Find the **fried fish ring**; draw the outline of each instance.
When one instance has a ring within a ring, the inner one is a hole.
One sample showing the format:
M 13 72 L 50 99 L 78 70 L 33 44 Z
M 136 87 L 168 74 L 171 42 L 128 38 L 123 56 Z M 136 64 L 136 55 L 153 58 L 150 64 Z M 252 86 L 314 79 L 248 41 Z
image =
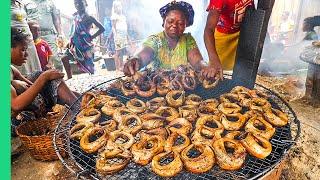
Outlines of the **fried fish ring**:
M 141 139 L 131 147 L 131 151 L 133 155 L 133 161 L 138 164 L 143 165 L 147 165 L 152 159 L 155 155 L 163 151 L 165 141 L 161 136 L 144 134 L 144 132 L 141 136 Z
M 140 131 L 142 127 L 142 123 L 140 117 L 134 114 L 130 114 L 123 117 L 122 122 L 121 120 L 118 127 L 120 131 L 121 130 L 125 131 L 134 135 Z
M 211 79 L 204 79 L 203 82 L 203 87 L 206 89 L 210 89 L 216 87 L 220 80 L 220 78 L 216 77 L 214 78 L 217 78 L 213 80 Z
M 190 133 L 192 130 L 192 125 L 189 121 L 184 118 L 179 118 L 175 119 L 168 124 L 168 129 L 172 132 L 176 132 L 182 134 L 186 134 L 186 135 Z
M 221 117 L 221 122 L 226 130 L 238 130 L 244 125 L 247 120 L 248 119 L 246 115 L 242 115 L 241 113 L 237 113 L 233 114 L 222 114 Z
M 138 85 L 136 84 L 135 83 L 134 89 L 137 94 L 142 97 L 151 97 L 156 91 L 156 86 L 151 80 L 149 81 L 141 82 L 143 83 Z
M 213 166 L 215 162 L 215 157 L 213 152 L 210 147 L 210 146 L 203 144 L 192 144 L 187 147 L 181 152 L 181 158 L 184 164 L 184 167 L 190 172 L 198 174 L 200 173 L 204 173 L 210 170 Z M 194 148 L 201 153 L 196 157 L 189 157 L 188 155 L 190 150 L 192 150 Z
M 126 79 L 121 82 L 121 92 L 126 96 L 132 96 L 136 94 L 134 87 L 134 80 L 130 78 Z
M 212 140 L 215 140 L 221 137 L 222 132 L 223 134 L 224 128 L 222 124 L 219 120 L 219 118 L 220 117 L 212 115 L 214 116 L 205 116 L 198 118 L 196 125 L 196 130 L 198 130 L 202 136 L 211 137 L 212 137 Z
M 83 96 L 81 102 L 81 110 L 84 109 L 89 105 L 91 101 L 94 101 L 94 98 L 97 96 L 92 92 L 86 92 Z
M 191 76 L 187 74 L 186 74 L 182 76 L 181 81 L 184 88 L 184 89 L 188 90 L 192 90 L 191 91 L 195 89 L 197 85 L 196 80 L 194 76 Z
M 223 103 L 239 103 L 240 101 L 238 94 L 231 93 L 227 93 L 220 96 L 220 102 Z
M 173 90 L 169 92 L 168 93 L 166 96 L 166 100 L 169 106 L 177 108 L 178 107 L 182 106 L 185 100 L 185 91 Z
M 78 123 L 74 125 L 71 129 L 69 134 L 71 139 L 75 139 L 80 140 L 81 138 L 88 129 L 94 126 L 94 124 L 90 122 L 81 122 L 83 123 Z
M 99 149 L 105 145 L 108 139 L 108 134 L 107 130 L 100 127 L 91 127 L 86 131 L 80 140 L 80 145 L 81 149 L 87 153 L 93 153 L 99 150 Z M 102 134 L 99 138 L 93 141 L 90 141 L 90 137 L 96 136 L 98 134 Z
M 245 131 L 247 132 L 256 133 L 269 140 L 274 134 L 275 132 L 275 128 L 261 116 L 257 116 L 250 118 L 247 123 L 245 127 Z
M 252 98 L 251 102 L 250 100 L 250 104 L 249 106 L 250 110 L 256 110 L 260 112 L 264 112 L 265 111 L 270 110 L 271 106 L 272 107 L 268 100 L 267 100 L 263 98 Z
M 212 108 L 217 108 L 219 104 L 219 101 L 217 99 L 211 98 L 209 99 L 207 99 L 203 101 L 199 104 L 199 107 L 206 106 L 208 106 Z
M 198 115 L 197 114 L 197 110 L 196 106 L 192 105 L 187 105 L 179 107 L 179 111 L 180 117 L 184 118 L 191 122 L 193 122 L 197 119 Z
M 246 150 L 242 145 L 241 143 L 233 139 L 228 138 L 224 137 L 217 140 L 213 143 L 213 149 L 216 156 L 217 162 L 220 168 L 224 169 L 225 170 L 237 170 L 241 168 L 245 161 L 246 155 Z M 228 153 L 226 149 L 225 144 L 228 144 L 228 148 L 233 149 L 233 153 Z
M 208 105 L 202 105 L 198 107 L 197 112 L 200 117 L 210 115 L 216 115 L 220 113 L 218 109 L 212 106 Z
M 161 96 L 165 96 L 170 90 L 170 82 L 168 78 L 169 77 L 162 76 L 160 81 L 161 82 L 157 83 L 157 93 Z
M 171 133 L 165 143 L 164 150 L 168 152 L 173 151 L 180 153 L 180 152 L 188 146 L 189 146 L 190 142 L 190 140 L 187 135 L 178 133 L 176 132 L 172 132 L 174 133 Z M 178 144 L 176 143 L 178 139 L 179 138 L 183 138 L 183 140 L 184 140 L 182 144 Z
M 218 107 L 219 111 L 220 111 L 225 114 L 231 114 L 238 113 L 240 112 L 242 108 L 238 105 L 235 103 L 221 103 Z
M 99 123 L 99 127 L 100 126 L 105 129 L 109 132 L 115 131 L 117 128 L 117 124 L 115 120 L 111 119 L 112 120 L 109 120 Z
M 123 149 L 116 148 L 114 149 L 107 149 L 100 153 L 96 161 L 96 171 L 99 173 L 104 175 L 109 174 L 113 174 L 125 168 L 126 166 L 130 161 L 131 155 L 130 151 Z M 120 159 L 120 163 L 119 161 Z
M 99 110 L 92 108 L 85 108 L 87 109 L 83 109 L 76 117 L 76 121 L 79 123 L 84 122 L 90 122 L 95 123 L 99 120 L 101 116 L 101 112 Z
M 152 129 L 144 132 L 151 135 L 158 135 L 165 139 L 167 138 L 169 134 L 167 129 L 165 128 L 159 127 L 161 128 Z
M 272 109 L 268 110 L 263 114 L 267 121 L 271 123 L 273 125 L 279 127 L 286 126 L 284 125 L 288 124 L 289 119 L 288 118 L 287 114 L 286 114 L 281 111 L 277 109 L 271 108 Z
M 132 134 L 119 130 L 117 130 L 110 133 L 109 140 L 107 142 L 107 149 L 111 149 L 118 148 L 118 147 L 124 149 L 128 149 L 132 146 L 134 142 L 134 138 Z
M 260 159 L 263 159 L 270 155 L 272 150 L 272 146 L 270 142 L 266 139 L 258 134 L 256 134 L 248 133 L 248 134 L 245 139 L 244 139 L 240 141 L 249 153 L 251 155 Z
M 118 108 L 114 111 L 113 115 L 113 119 L 117 122 L 120 123 L 124 117 L 128 115 L 133 114 L 133 112 L 128 109 L 124 107 L 122 108 Z
M 101 109 L 101 111 L 105 114 L 109 116 L 112 116 L 116 109 L 123 107 L 125 107 L 125 106 L 121 101 L 117 100 L 110 100 L 112 101 L 108 101 Z
M 156 114 L 153 114 L 153 119 L 143 119 L 142 120 L 143 116 L 140 116 L 140 117 L 142 121 L 142 129 L 150 130 L 151 129 L 155 129 L 161 127 L 165 126 L 164 125 L 164 120 L 166 119 Z M 151 116 L 150 118 L 152 118 Z
M 154 172 L 159 175 L 163 177 L 172 177 L 176 175 L 182 170 L 183 166 L 183 164 L 178 153 L 174 152 L 163 152 L 153 157 L 151 164 L 151 167 Z M 163 158 L 168 157 L 168 156 L 174 159 L 170 163 L 163 165 L 160 164 L 160 160 Z
M 134 98 L 130 100 L 126 103 L 126 107 L 130 110 L 135 113 L 143 113 L 146 109 L 146 105 L 143 101 L 136 98 Z
M 162 106 L 166 106 L 167 102 L 166 104 L 166 101 L 164 97 L 158 97 L 154 98 L 148 101 L 147 102 L 146 104 L 148 111 L 155 112 L 158 108 Z
M 197 106 L 201 103 L 202 99 L 201 97 L 195 94 L 190 94 L 190 95 L 186 97 L 185 104 L 186 105 L 190 105 Z
M 176 111 L 177 110 L 171 107 L 167 107 L 163 106 L 164 107 L 160 107 L 158 110 L 157 109 L 155 113 L 161 116 L 166 118 L 166 121 L 170 121 L 169 122 L 179 117 L 179 113 Z

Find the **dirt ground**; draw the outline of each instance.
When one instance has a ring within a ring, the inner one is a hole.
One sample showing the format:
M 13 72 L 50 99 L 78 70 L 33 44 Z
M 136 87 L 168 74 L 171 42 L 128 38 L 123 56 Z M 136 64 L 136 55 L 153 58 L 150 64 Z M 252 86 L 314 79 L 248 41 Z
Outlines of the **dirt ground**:
M 301 123 L 301 132 L 300 137 L 297 142 L 289 151 L 288 157 L 286 159 L 286 163 L 281 175 L 281 179 L 319 179 L 320 171 L 320 116 L 319 118 L 320 111 L 320 107 L 315 107 L 311 104 L 303 99 L 305 78 L 293 76 L 279 77 L 268 77 L 258 76 L 257 82 L 271 89 L 280 94 L 283 98 L 287 100 L 292 108 L 296 112 L 297 116 Z M 16 157 L 12 156 L 12 164 L 11 176 L 13 180 L 23 180 L 66 179 L 76 179 L 76 177 L 69 172 L 59 161 L 45 162 L 38 161 L 33 159 L 28 152 L 21 148 L 23 152 L 20 156 Z M 73 86 L 75 81 L 81 82 L 81 78 L 87 78 L 85 77 L 79 76 L 67 82 L 76 91 L 81 92 L 85 89 Z M 98 82 L 106 78 L 96 78 Z M 16 138 L 11 141 L 18 141 Z M 15 144 L 20 144 L 16 142 Z

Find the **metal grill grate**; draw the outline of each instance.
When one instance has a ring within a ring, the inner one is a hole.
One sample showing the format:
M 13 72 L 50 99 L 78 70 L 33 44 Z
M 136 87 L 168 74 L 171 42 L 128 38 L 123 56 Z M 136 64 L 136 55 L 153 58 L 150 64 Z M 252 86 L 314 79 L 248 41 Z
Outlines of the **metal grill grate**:
M 274 108 L 277 108 L 288 114 L 289 118 L 289 124 L 280 128 L 276 128 L 276 132 L 270 141 L 272 144 L 272 152 L 269 156 L 262 160 L 253 157 L 248 155 L 244 166 L 239 171 L 227 171 L 221 170 L 216 164 L 208 173 L 198 174 L 193 174 L 184 170 L 172 179 L 254 179 L 262 176 L 275 167 L 283 159 L 290 147 L 294 144 L 300 133 L 300 123 L 291 107 L 275 93 L 260 85 L 255 84 L 255 88 L 269 95 L 269 100 Z M 141 166 L 131 162 L 128 165 L 125 169 L 113 175 L 109 175 L 104 177 L 99 176 L 95 171 L 95 162 L 98 154 L 88 154 L 81 150 L 78 141 L 72 140 L 70 139 L 68 134 L 70 129 L 75 123 L 75 116 L 79 113 L 80 105 L 80 97 L 70 108 L 67 115 L 62 118 L 56 128 L 53 141 L 56 152 L 63 164 L 72 172 L 76 174 L 79 178 L 100 179 L 164 179 L 152 172 L 150 165 L 145 166 Z M 186 94 L 195 93 L 199 95 L 205 99 L 210 98 L 217 98 L 222 94 L 228 92 L 237 85 L 244 85 L 229 79 L 226 79 L 219 83 L 217 87 L 211 90 L 206 90 L 199 86 L 197 88 L 194 92 L 186 92 Z M 116 96 L 124 103 L 131 99 L 122 95 L 119 91 L 113 90 L 107 90 L 107 93 L 111 95 Z M 115 79 L 114 79 L 98 85 L 90 89 L 90 91 L 103 90 L 105 91 Z M 64 135 L 64 143 L 67 144 L 67 149 L 61 149 L 65 147 L 56 147 L 56 136 Z M 69 152 L 70 159 L 65 159 L 59 154 L 65 150 Z M 102 116 L 103 122 L 111 118 L 106 116 Z M 149 98 L 140 98 L 141 100 L 146 101 L 155 97 L 156 96 Z

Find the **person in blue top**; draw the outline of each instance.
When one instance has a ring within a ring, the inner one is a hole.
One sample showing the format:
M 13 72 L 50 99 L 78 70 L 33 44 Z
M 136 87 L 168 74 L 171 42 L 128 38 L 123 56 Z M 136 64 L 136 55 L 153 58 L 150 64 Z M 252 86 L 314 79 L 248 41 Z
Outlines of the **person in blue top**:
M 105 13 L 103 24 L 105 30 L 103 34 L 103 36 L 105 41 L 105 45 L 104 45 L 109 56 L 112 56 L 115 52 L 115 48 L 113 35 L 112 30 L 112 22 L 110 16 L 111 18 L 111 10 L 110 8 L 106 8 Z

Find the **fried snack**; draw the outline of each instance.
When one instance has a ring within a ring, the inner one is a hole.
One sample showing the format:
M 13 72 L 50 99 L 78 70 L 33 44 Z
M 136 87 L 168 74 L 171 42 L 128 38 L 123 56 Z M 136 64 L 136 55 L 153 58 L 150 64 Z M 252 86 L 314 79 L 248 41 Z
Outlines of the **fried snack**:
M 93 153 L 97 151 L 106 144 L 106 143 L 108 139 L 108 134 L 107 130 L 100 127 L 91 127 L 86 131 L 80 140 L 80 145 L 81 149 L 87 153 Z M 101 135 L 96 140 L 92 141 L 90 141 L 90 137 L 97 136 L 98 136 Z
M 99 126 L 100 126 L 105 129 L 109 132 L 115 131 L 117 128 L 117 124 L 115 120 L 111 119 L 112 120 L 108 120 L 100 123 L 99 121 Z
M 89 122 L 81 122 L 83 123 L 78 123 L 74 125 L 71 129 L 69 134 L 71 139 L 75 139 L 80 140 L 84 134 L 88 129 L 93 127 L 94 125 L 93 123 Z
M 137 83 L 134 85 L 134 89 L 137 94 L 142 97 L 151 97 L 156 91 L 156 85 L 150 80 L 148 81 L 142 81 L 141 83 Z
M 198 118 L 197 122 L 196 123 L 196 128 L 195 132 L 199 132 L 201 136 L 211 137 L 212 140 L 215 140 L 221 138 L 221 134 L 223 133 L 224 129 L 223 125 L 222 124 L 219 120 L 219 118 L 220 117 L 212 115 L 214 116 L 205 116 Z M 197 130 L 199 131 L 196 131 Z
M 130 114 L 125 116 L 124 116 L 122 120 L 121 120 L 119 124 L 118 129 L 132 134 L 134 135 L 140 131 L 142 127 L 142 123 L 140 117 L 134 114 Z
M 164 97 L 157 97 L 155 98 L 154 98 L 146 102 L 147 110 L 153 112 L 155 112 L 158 108 L 162 106 L 166 106 L 167 103 Z
M 241 143 L 233 139 L 228 138 L 224 137 L 215 141 L 213 144 L 213 149 L 216 156 L 217 162 L 217 163 L 221 169 L 228 170 L 236 170 L 240 169 L 243 165 L 245 161 L 246 155 L 246 150 L 242 145 Z M 226 149 L 225 144 L 228 144 L 228 148 L 233 149 L 233 153 L 228 153 Z
M 133 112 L 128 109 L 124 107 L 122 108 L 118 108 L 114 111 L 113 115 L 113 119 L 117 122 L 120 123 L 124 117 L 128 115 L 133 114 Z
M 287 114 L 286 114 L 281 111 L 277 109 L 272 108 L 268 110 L 265 110 L 267 111 L 263 114 L 266 120 L 273 125 L 279 127 L 286 126 L 284 125 L 288 124 L 289 119 L 288 118 Z
M 90 122 L 95 123 L 99 120 L 101 116 L 101 112 L 99 110 L 92 108 L 85 108 L 87 109 L 83 109 L 76 117 L 76 121 L 79 123 L 86 122 Z
M 168 93 L 166 96 L 166 100 L 169 106 L 177 108 L 183 105 L 183 104 L 185 100 L 185 93 L 186 92 L 177 90 L 173 90 L 169 92 Z
M 227 93 L 220 96 L 220 102 L 223 103 L 235 103 L 239 104 L 240 102 L 239 95 L 237 94 L 231 93 Z
M 163 152 L 153 157 L 151 164 L 152 171 L 159 175 L 163 177 L 172 177 L 176 175 L 182 170 L 183 166 L 183 164 L 178 153 L 174 152 Z M 165 157 L 169 157 L 173 158 L 173 162 L 172 160 L 170 163 L 163 165 L 160 164 L 160 160 L 163 158 L 167 158 Z
M 246 115 L 242 115 L 241 113 L 237 113 L 233 114 L 222 114 L 220 118 L 221 118 L 221 122 L 226 130 L 238 130 L 244 125 L 248 118 Z
M 123 107 L 125 107 L 125 106 L 121 101 L 117 100 L 110 100 L 112 101 L 108 101 L 101 109 L 101 111 L 105 114 L 109 116 L 113 116 L 114 113 L 116 109 Z
M 247 123 L 245 127 L 245 131 L 260 135 L 268 140 L 273 136 L 275 132 L 275 128 L 261 116 L 256 116 L 251 118 L 250 118 Z
M 158 135 L 162 137 L 164 139 L 166 139 L 167 138 L 169 134 L 167 129 L 165 128 L 159 127 L 161 128 L 152 129 L 144 132 L 151 135 Z
M 191 91 L 195 89 L 197 85 L 195 77 L 187 74 L 184 74 L 181 79 L 182 84 L 185 90 L 191 90 Z
M 249 104 L 250 104 L 249 106 L 250 110 L 255 110 L 261 112 L 267 111 L 271 109 L 271 105 L 268 100 L 267 100 L 263 98 L 252 98 L 252 99 Z
M 169 122 L 179 117 L 179 113 L 176 111 L 177 110 L 171 107 L 167 107 L 163 106 L 164 107 L 160 107 L 158 110 L 157 109 L 155 113 L 158 114 L 158 115 L 163 117 L 166 118 L 166 121 L 170 121 Z
M 164 125 L 165 118 L 154 113 L 145 113 L 140 116 L 140 118 L 142 122 L 142 129 L 148 130 L 155 129 L 161 127 L 165 126 Z
M 132 146 L 131 151 L 133 155 L 133 161 L 138 164 L 143 165 L 147 165 L 152 159 L 155 155 L 163 151 L 165 141 L 163 138 L 163 137 L 156 135 L 151 135 L 143 133 L 142 134 L 140 140 Z
M 262 159 L 266 158 L 270 154 L 272 150 L 272 146 L 270 142 L 266 139 L 258 134 L 256 134 L 248 133 L 248 134 L 245 139 L 244 139 L 240 141 L 241 143 L 246 149 L 249 153 L 251 155 L 260 159 Z
M 205 89 L 210 89 L 216 87 L 220 80 L 220 79 L 219 77 L 215 77 L 215 79 L 204 79 L 202 84 Z
M 216 107 L 212 106 L 211 107 L 208 103 L 208 105 L 200 105 L 197 110 L 198 116 L 203 117 L 201 116 L 214 115 L 218 115 L 220 113 L 218 109 Z
M 97 96 L 92 92 L 86 92 L 83 96 L 81 102 L 80 107 L 81 105 L 81 110 L 86 108 L 89 104 L 91 104 L 90 102 L 95 100 L 93 99 Z
M 173 151 L 179 153 L 188 146 L 189 146 L 190 142 L 190 140 L 186 134 L 176 133 L 178 132 L 172 132 L 169 136 L 165 143 L 164 150 L 168 152 Z M 176 142 L 178 139 L 179 138 L 183 138 L 183 140 L 184 140 L 182 144 L 176 144 Z
M 185 118 L 186 119 L 190 122 L 194 122 L 197 118 L 198 117 L 197 112 L 197 107 L 192 105 L 187 105 L 179 107 L 179 113 L 181 118 Z
M 190 94 L 190 95 L 186 97 L 185 104 L 186 105 L 190 105 L 197 106 L 201 103 L 202 99 L 201 97 L 195 94 Z
M 210 146 L 203 144 L 192 144 L 187 147 L 181 152 L 181 158 L 184 164 L 184 167 L 190 172 L 198 174 L 200 173 L 204 173 L 210 170 L 213 166 L 215 162 L 215 157 L 213 152 L 210 147 Z M 188 155 L 190 150 L 192 150 L 194 148 L 201 153 L 196 157 L 189 157 Z
M 146 105 L 143 101 L 136 98 L 134 98 L 130 100 L 126 103 L 126 107 L 130 110 L 135 113 L 143 113 L 146 109 Z
M 221 103 L 218 107 L 219 111 L 220 111 L 225 114 L 231 114 L 238 113 L 240 112 L 242 108 L 238 105 L 235 103 Z
M 96 169 L 97 173 L 99 173 L 105 175 L 109 174 L 113 174 L 125 168 L 126 166 L 129 162 L 132 156 L 129 150 L 116 148 L 114 149 L 107 149 L 100 153 L 96 161 Z
M 134 80 L 130 78 L 128 78 L 124 80 L 121 83 L 121 92 L 126 96 L 132 96 L 136 94 L 134 87 Z
M 211 98 L 212 99 L 207 99 L 203 101 L 199 104 L 199 107 L 205 106 L 209 106 L 211 108 L 217 108 L 219 104 L 219 101 L 217 99 Z
M 161 96 L 165 96 L 170 90 L 170 82 L 168 78 L 169 77 L 163 76 L 158 76 L 159 78 L 159 82 L 155 83 L 157 86 L 156 85 L 157 89 L 157 93 Z M 154 80 L 156 78 L 155 76 Z
M 175 119 L 169 123 L 167 127 L 168 127 L 168 128 L 172 133 L 175 132 L 179 133 L 180 134 L 184 134 L 186 135 L 190 133 L 192 129 L 192 125 L 189 121 L 184 118 L 177 118 Z
M 132 134 L 119 130 L 117 130 L 110 133 L 109 140 L 107 142 L 107 146 L 106 144 L 107 149 L 116 149 L 114 148 L 128 149 L 132 146 L 134 142 L 134 138 Z

